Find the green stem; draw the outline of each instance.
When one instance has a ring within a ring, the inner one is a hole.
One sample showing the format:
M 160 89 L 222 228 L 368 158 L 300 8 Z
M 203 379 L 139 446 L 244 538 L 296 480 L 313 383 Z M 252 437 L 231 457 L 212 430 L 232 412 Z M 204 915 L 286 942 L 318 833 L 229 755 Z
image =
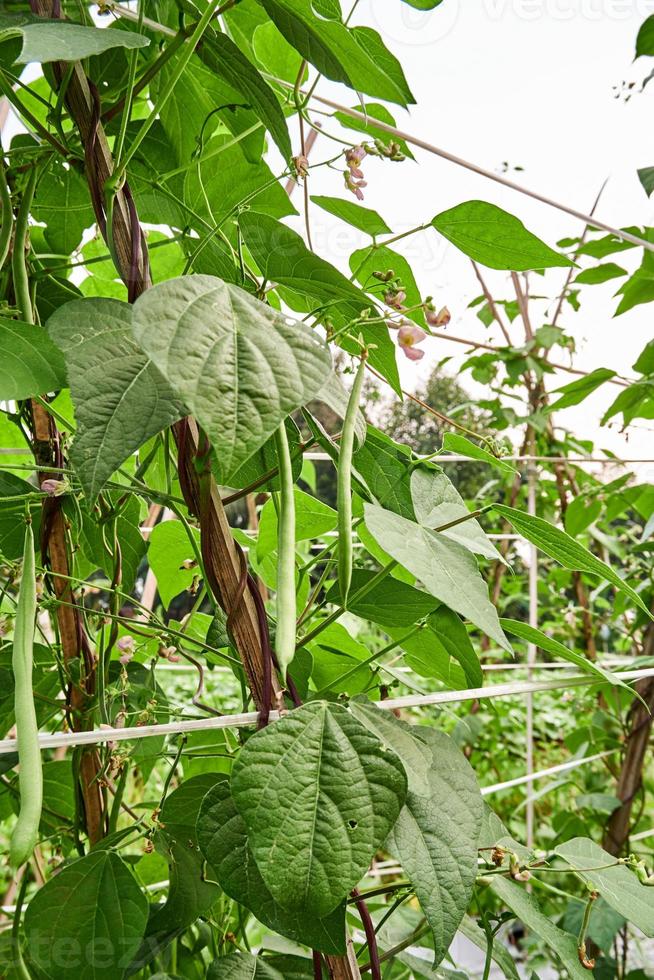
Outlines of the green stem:
M 162 110 L 168 101 L 194 53 L 197 45 L 215 13 L 218 4 L 215 0 L 207 6 L 181 55 L 177 64 L 168 81 L 159 93 L 157 98 L 149 115 L 141 126 L 124 157 L 121 170 L 118 174 L 119 180 L 122 175 L 152 127 L 159 117 Z
M 126 763 L 122 769 L 116 789 L 109 817 L 109 825 L 108 834 L 110 835 L 116 832 L 123 797 L 129 771 L 129 767 Z
M 4 162 L 4 153 L 0 146 L 0 202 L 2 209 L 2 216 L 0 228 L 0 271 L 4 267 L 9 251 L 13 226 L 13 214 L 10 193 L 6 178 L 6 174 Z
M 379 582 L 383 580 L 398 564 L 397 560 L 392 560 L 371 578 L 367 583 L 354 593 L 351 600 L 351 606 L 362 599 L 372 591 Z M 301 648 L 311 641 L 332 623 L 341 617 L 346 610 L 343 606 L 339 606 L 334 612 L 318 623 L 314 629 L 300 639 L 297 644 L 297 649 Z
M 12 942 L 14 954 L 14 964 L 19 980 L 31 980 L 30 974 L 26 966 L 22 953 L 20 941 L 20 929 L 22 906 L 23 906 L 29 879 L 28 869 L 25 867 L 23 874 L 17 899 L 12 926 Z
M 580 948 L 585 945 L 585 940 L 593 905 L 596 897 L 594 893 L 589 896 L 589 897 L 584 910 L 584 914 L 578 937 L 578 947 Z
M 414 634 L 420 627 L 416 625 L 412 627 L 409 631 L 397 640 L 392 641 L 385 646 L 351 668 L 346 672 L 333 680 L 318 691 L 315 696 L 316 699 L 320 698 L 328 691 L 338 685 L 340 685 L 361 669 L 372 663 L 402 644 L 405 640 Z

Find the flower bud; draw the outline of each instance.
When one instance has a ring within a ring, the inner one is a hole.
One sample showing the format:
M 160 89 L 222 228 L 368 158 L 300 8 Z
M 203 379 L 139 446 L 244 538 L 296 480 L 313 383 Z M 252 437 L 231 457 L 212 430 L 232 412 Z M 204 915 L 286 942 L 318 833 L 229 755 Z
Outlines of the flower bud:
M 46 479 L 41 482 L 40 489 L 50 497 L 56 497 L 64 495 L 70 488 L 68 481 L 64 480 L 50 479 Z

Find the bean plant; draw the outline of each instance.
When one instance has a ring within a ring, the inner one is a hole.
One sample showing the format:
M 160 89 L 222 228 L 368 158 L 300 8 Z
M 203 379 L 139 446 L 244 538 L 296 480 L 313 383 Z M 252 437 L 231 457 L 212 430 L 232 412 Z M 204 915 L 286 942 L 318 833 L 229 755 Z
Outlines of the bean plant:
M 652 229 L 587 227 L 548 245 L 513 215 L 487 200 L 469 200 L 399 230 L 364 203 L 367 178 L 403 166 L 420 182 L 412 138 L 396 129 L 395 114 L 414 102 L 404 68 L 375 31 L 335 0 L 140 0 L 136 3 L 7 2 L 0 14 L 0 90 L 20 126 L 0 148 L 0 557 L 1 561 L 0 838 L 3 842 L 0 974 L 12 980 L 197 980 L 321 980 L 465 978 L 470 948 L 480 956 L 476 976 L 644 977 L 654 926 L 650 827 L 652 782 L 646 756 L 654 698 L 654 592 L 651 571 L 654 489 L 619 469 L 611 481 L 579 461 L 601 451 L 566 428 L 564 412 L 604 385 L 616 391 L 605 424 L 653 418 L 654 347 L 649 343 L 626 379 L 599 364 L 590 374 L 575 369 L 570 324 L 588 289 L 620 279 L 618 314 L 652 299 Z M 398 363 L 416 362 L 451 323 L 445 297 L 424 294 L 399 242 L 411 235 L 438 236 L 470 259 L 471 310 L 489 330 L 489 342 L 468 352 L 461 370 L 488 388 L 472 413 L 402 388 Z M 344 265 L 311 245 L 315 214 L 348 226 L 360 243 Z M 545 677 L 530 710 L 536 768 L 556 771 L 525 781 L 526 684 Z M 401 413 L 434 431 L 426 446 L 407 444 L 393 429 Z M 539 623 L 529 613 L 527 548 L 539 550 Z M 451 454 L 476 467 L 474 500 L 457 491 Z M 315 456 L 329 463 L 335 509 L 317 492 Z M 638 57 L 654 57 L 654 17 L 636 39 Z M 312 194 L 317 167 L 334 175 L 335 196 Z M 439 16 L 442 0 L 393 0 Z M 643 261 L 631 274 L 612 258 L 627 249 Z M 487 269 L 503 272 L 509 298 L 489 288 Z M 546 382 L 555 369 L 572 373 L 553 397 Z M 567 670 L 523 669 L 535 657 Z M 639 172 L 645 193 L 651 193 L 653 168 Z

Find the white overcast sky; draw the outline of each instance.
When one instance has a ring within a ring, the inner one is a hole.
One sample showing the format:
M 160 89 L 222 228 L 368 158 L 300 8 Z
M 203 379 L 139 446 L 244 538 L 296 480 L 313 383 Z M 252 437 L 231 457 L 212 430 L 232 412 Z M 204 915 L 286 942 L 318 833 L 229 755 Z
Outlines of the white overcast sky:
M 648 200 L 638 181 L 636 168 L 654 165 L 654 84 L 627 102 L 614 96 L 624 80 L 640 82 L 654 65 L 654 59 L 633 60 L 637 28 L 654 9 L 654 0 L 447 0 L 433 12 L 419 12 L 399 0 L 361 0 L 354 22 L 375 26 L 402 63 L 418 104 L 408 113 L 396 110 L 399 127 L 494 171 L 505 161 L 525 169 L 515 179 L 557 200 L 587 212 L 605 178 L 609 179 L 596 215 L 616 226 L 654 224 L 654 200 Z M 418 165 L 365 161 L 367 184 L 365 204 L 378 210 L 396 233 L 462 201 L 478 198 L 494 202 L 520 217 L 531 230 L 552 245 L 562 237 L 580 234 L 580 224 L 572 218 L 421 151 L 416 151 Z M 629 375 L 634 359 L 654 334 L 652 308 L 641 307 L 613 320 L 615 282 L 585 289 L 581 314 L 567 314 L 561 323 L 577 340 L 576 366 L 586 369 L 607 366 Z M 480 292 L 468 261 L 432 231 L 402 242 L 422 289 L 450 307 L 453 315 L 449 329 L 454 335 L 499 341 L 497 328 L 486 329 L 466 304 Z M 562 424 L 625 457 L 654 457 L 654 422 L 639 422 L 626 439 L 616 429 L 599 429 L 596 420 L 619 389 L 607 385 L 581 406 L 559 416 Z M 312 212 L 315 248 L 343 268 L 345 255 L 359 239 L 315 207 Z M 440 340 L 428 340 L 427 355 L 417 367 L 401 358 L 404 383 L 412 388 L 445 355 L 457 356 L 447 369 L 455 373 L 466 348 Z M 343 194 L 339 174 L 320 171 L 312 180 L 312 193 Z M 512 297 L 505 273 L 488 272 L 488 282 L 498 296 Z M 354 103 L 342 87 L 322 82 L 319 92 Z M 550 294 L 559 289 L 566 270 L 554 270 L 545 278 Z M 630 269 L 640 260 L 635 251 L 615 258 Z M 327 155 L 330 145 L 323 139 L 315 149 L 315 160 Z M 572 379 L 561 373 L 547 383 L 551 389 Z M 654 467 L 638 475 L 654 480 Z M 565 361 L 566 354 L 557 348 L 554 360 Z M 544 322 L 545 305 L 534 321 Z M 543 281 L 533 277 L 539 293 Z
M 639 24 L 654 11 L 654 0 L 445 0 L 432 12 L 417 11 L 401 0 L 361 0 L 352 21 L 376 27 L 403 65 L 417 103 L 409 112 L 393 108 L 400 128 L 494 171 L 505 161 L 525 171 L 510 175 L 525 185 L 582 211 L 589 210 L 602 182 L 609 179 L 596 215 L 611 225 L 654 225 L 654 199 L 648 200 L 637 179 L 636 169 L 654 165 L 654 82 L 640 95 L 640 83 L 654 66 L 654 59 L 632 61 Z M 580 234 L 580 224 L 568 216 L 417 149 L 417 163 L 392 164 L 368 158 L 363 165 L 368 182 L 365 204 L 378 210 L 397 234 L 464 200 L 484 198 L 520 216 L 529 229 L 552 245 L 560 238 Z M 632 363 L 654 333 L 652 307 L 643 306 L 614 319 L 616 283 L 585 288 L 581 313 L 567 312 L 561 323 L 577 340 L 576 366 L 588 370 L 605 365 L 629 376 Z M 451 334 L 494 342 L 501 340 L 496 327 L 486 329 L 466 304 L 480 292 L 467 258 L 430 230 L 397 245 L 411 261 L 421 290 L 452 310 Z M 579 437 L 590 438 L 623 457 L 654 457 L 654 422 L 639 421 L 623 436 L 618 427 L 600 428 L 597 421 L 619 389 L 607 384 L 579 407 L 567 410 L 558 419 Z M 314 206 L 311 212 L 314 248 L 345 271 L 349 253 L 367 240 Z M 455 356 L 446 369 L 455 374 L 466 349 L 446 340 L 429 339 L 425 358 L 417 365 L 399 356 L 404 386 L 414 388 L 444 356 Z M 340 174 L 323 168 L 311 177 L 311 192 L 347 197 Z M 555 270 L 533 283 L 540 293 L 556 296 L 566 270 Z M 487 280 L 497 297 L 512 298 L 511 286 L 504 273 L 487 271 Z M 318 92 L 352 105 L 355 100 L 343 87 L 322 80 Z M 334 144 L 321 138 L 312 154 L 312 162 L 328 157 Z M 640 261 L 640 249 L 616 256 L 621 265 L 632 268 Z M 630 101 L 614 97 L 624 81 L 637 83 Z M 550 390 L 572 379 L 561 372 L 547 381 Z M 548 306 L 543 304 L 533 313 L 534 325 L 545 322 Z M 638 468 L 640 478 L 654 481 L 654 466 Z M 484 390 L 465 378 L 472 395 Z M 566 353 L 555 348 L 554 360 L 565 361 Z M 519 341 L 521 327 L 517 322 L 513 333 Z M 17 124 L 9 120 L 8 136 Z M 273 151 L 270 165 L 278 165 Z

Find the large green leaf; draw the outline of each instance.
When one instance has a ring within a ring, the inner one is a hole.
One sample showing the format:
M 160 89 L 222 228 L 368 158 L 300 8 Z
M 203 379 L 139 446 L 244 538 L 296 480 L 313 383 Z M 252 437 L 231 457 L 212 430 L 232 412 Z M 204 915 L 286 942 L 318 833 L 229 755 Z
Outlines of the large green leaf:
M 71 452 L 71 458 L 87 495 L 93 500 L 112 473 L 149 438 L 181 417 L 183 410 L 173 391 L 153 364 L 133 340 L 131 328 L 132 311 L 130 306 L 117 300 L 101 298 L 84 298 L 61 306 L 50 318 L 47 325 L 50 336 L 64 354 L 76 416 L 77 431 Z
M 526 623 L 510 619 L 503 618 L 499 620 L 505 631 L 535 645 L 553 655 L 573 664 L 582 670 L 595 675 L 614 686 L 620 686 L 631 694 L 633 692 L 629 685 L 620 679 L 619 675 L 605 669 L 595 662 L 567 647 L 562 643 Z
M 433 226 L 446 238 L 472 259 L 493 269 L 518 271 L 537 270 L 559 266 L 566 267 L 572 265 L 569 259 L 552 249 L 525 228 L 519 219 L 495 205 L 481 201 L 469 201 L 456 206 L 436 216 L 432 221 Z
M 249 846 L 246 826 L 233 801 L 228 783 L 222 782 L 213 787 L 204 798 L 197 818 L 197 836 L 200 848 L 208 866 L 208 877 L 214 878 L 228 896 L 246 907 L 267 927 L 296 942 L 304 943 L 327 954 L 339 955 L 345 953 L 345 904 L 341 903 L 326 917 L 304 916 L 302 912 L 287 911 L 275 901 L 263 880 Z
M 214 960 L 208 969 L 206 976 L 208 980 L 284 980 L 282 974 L 266 963 L 263 959 L 244 952 L 235 952 Z
M 580 964 L 576 938 L 560 929 L 554 924 L 550 915 L 543 912 L 534 896 L 528 893 L 524 887 L 509 879 L 501 876 L 493 876 L 491 888 L 506 906 L 549 947 L 563 966 L 571 980 L 588 980 L 590 973 Z
M 92 852 L 64 868 L 38 891 L 30 901 L 25 916 L 25 931 L 29 958 L 39 970 L 39 975 L 50 980 L 119 980 L 124 977 L 126 967 L 141 942 L 148 920 L 148 901 L 125 863 L 111 849 Z
M 331 80 L 342 82 L 352 89 L 389 101 L 406 105 L 414 101 L 399 62 L 384 47 L 378 34 L 369 28 L 348 28 L 339 21 L 320 18 L 314 12 L 311 0 L 261 0 L 263 6 L 286 40 L 324 75 Z
M 134 303 L 133 326 L 135 337 L 204 428 L 212 444 L 223 481 L 265 443 L 285 417 L 316 395 L 331 371 L 331 355 L 316 333 L 302 323 L 294 322 L 241 289 L 213 277 L 200 275 L 176 278 L 152 287 Z
M 2 359 L 0 363 L 0 399 L 5 401 L 26 399 L 33 396 L 58 390 L 66 385 L 66 376 L 64 360 L 60 351 L 42 327 L 0 317 L 0 348 L 2 352 Z
M 529 515 L 517 509 L 503 505 L 495 505 L 494 510 L 501 514 L 514 528 L 519 533 L 546 554 L 558 562 L 566 568 L 598 576 L 612 584 L 627 595 L 642 609 L 649 614 L 648 607 L 638 593 L 609 566 L 586 549 L 565 532 L 541 518 Z
M 208 35 L 202 46 L 201 56 L 205 64 L 220 77 L 242 94 L 244 100 L 253 110 L 269 131 L 284 158 L 288 161 L 292 154 L 292 147 L 284 113 L 272 89 L 250 61 L 225 33 L 213 33 Z
M 468 519 L 439 533 L 462 544 L 475 554 L 479 554 L 492 560 L 504 560 L 485 533 L 477 520 L 468 516 L 470 512 L 463 499 L 442 469 L 419 467 L 413 470 L 410 481 L 411 495 L 416 518 L 419 523 L 432 530 L 464 517 Z
M 483 816 L 483 802 L 473 770 L 453 741 L 444 733 L 431 729 L 421 728 L 415 731 L 432 752 L 432 763 L 429 773 L 430 791 L 428 797 L 414 790 L 409 773 L 409 791 L 405 805 L 387 841 L 386 847 L 400 862 L 405 873 L 412 882 L 423 912 L 432 930 L 436 966 L 444 958 L 469 904 L 477 872 L 477 840 Z
M 654 902 L 651 889 L 639 881 L 635 874 L 623 865 L 616 865 L 616 858 L 588 838 L 575 838 L 555 847 L 555 853 L 579 873 L 589 886 L 598 891 L 607 903 L 650 938 L 654 936 Z
M 21 64 L 27 64 L 32 62 L 75 61 L 96 55 L 115 47 L 134 48 L 144 47 L 150 43 L 148 38 L 133 32 L 128 32 L 109 28 L 105 29 L 75 24 L 61 20 L 48 21 L 31 14 L 14 14 L 3 12 L 0 16 L 0 38 L 18 36 L 23 38 L 23 46 L 17 61 Z
M 366 872 L 369 862 L 395 823 L 406 794 L 406 777 L 399 759 L 391 752 L 382 750 L 380 743 L 349 711 L 341 706 L 316 701 L 296 710 L 271 726 L 254 734 L 242 749 L 232 774 L 232 795 L 248 829 L 250 845 L 261 874 L 273 897 L 286 909 L 323 917 L 335 909 Z
M 451 609 L 468 619 L 482 630 L 502 648 L 511 653 L 511 647 L 501 629 L 496 610 L 488 598 L 488 590 L 473 556 L 466 547 L 442 534 L 433 532 L 405 518 L 372 504 L 365 504 L 364 509 L 366 526 L 380 546 L 394 559 L 421 581 L 425 589 Z

